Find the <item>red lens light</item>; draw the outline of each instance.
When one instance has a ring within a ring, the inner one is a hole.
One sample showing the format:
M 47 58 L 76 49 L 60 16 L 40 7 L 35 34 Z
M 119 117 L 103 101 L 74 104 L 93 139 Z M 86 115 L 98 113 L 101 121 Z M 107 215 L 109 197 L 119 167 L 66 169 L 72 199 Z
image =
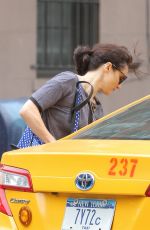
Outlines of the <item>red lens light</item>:
M 1 212 L 7 215 L 12 216 L 12 214 L 9 207 L 6 199 L 5 192 L 4 190 L 0 188 L 0 212 Z
M 146 196 L 149 197 L 150 197 L 150 185 L 149 185 L 145 193 Z

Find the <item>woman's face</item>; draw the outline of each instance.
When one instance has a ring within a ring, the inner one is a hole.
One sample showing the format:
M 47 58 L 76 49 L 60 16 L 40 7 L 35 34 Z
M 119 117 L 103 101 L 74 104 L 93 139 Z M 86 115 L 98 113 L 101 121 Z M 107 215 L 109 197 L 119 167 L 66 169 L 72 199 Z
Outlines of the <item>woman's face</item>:
M 103 74 L 100 84 L 100 88 L 102 89 L 100 89 L 105 95 L 109 95 L 110 94 L 117 89 L 121 88 L 120 87 L 119 82 L 120 84 L 120 80 L 125 77 L 128 73 L 128 67 L 127 65 L 123 68 L 119 70 L 120 69 L 117 69 L 113 68 L 112 63 L 108 62 L 109 63 L 104 64 L 102 68 L 103 68 Z

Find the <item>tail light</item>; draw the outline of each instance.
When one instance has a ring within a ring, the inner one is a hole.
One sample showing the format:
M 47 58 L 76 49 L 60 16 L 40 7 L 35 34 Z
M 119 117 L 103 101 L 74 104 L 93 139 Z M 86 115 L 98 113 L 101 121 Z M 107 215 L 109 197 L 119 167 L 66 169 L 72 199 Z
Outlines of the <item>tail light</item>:
M 33 190 L 31 178 L 29 173 L 27 170 L 13 167 L 0 164 L 0 212 L 2 212 L 8 215 L 11 215 L 11 212 L 8 205 L 5 195 L 5 189 L 10 190 L 15 190 L 27 192 L 33 192 Z
M 0 188 L 7 189 L 23 191 L 27 192 L 31 192 L 33 191 L 31 179 L 29 172 L 27 170 L 13 167 L 8 166 L 0 164 Z

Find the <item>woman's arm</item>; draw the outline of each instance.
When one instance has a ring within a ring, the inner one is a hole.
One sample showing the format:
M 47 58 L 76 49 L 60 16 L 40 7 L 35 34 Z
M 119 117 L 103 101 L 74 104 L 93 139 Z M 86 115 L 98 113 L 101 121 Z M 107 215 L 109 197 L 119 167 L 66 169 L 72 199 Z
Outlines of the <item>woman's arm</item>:
M 24 105 L 20 111 L 20 114 L 22 118 L 23 118 L 26 123 L 37 136 L 45 143 L 52 142 L 56 141 L 56 140 L 52 135 L 47 129 L 42 119 L 39 111 L 35 104 L 30 100 L 28 100 Z

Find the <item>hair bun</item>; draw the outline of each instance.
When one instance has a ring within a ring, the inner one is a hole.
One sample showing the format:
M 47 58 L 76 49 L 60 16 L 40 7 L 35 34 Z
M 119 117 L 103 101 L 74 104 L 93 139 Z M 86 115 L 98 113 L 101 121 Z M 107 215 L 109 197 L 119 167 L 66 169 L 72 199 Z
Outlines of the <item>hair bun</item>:
M 89 47 L 85 46 L 78 46 L 74 51 L 74 55 L 73 57 L 77 73 L 80 75 L 84 75 L 88 70 L 88 68 L 90 61 L 90 57 L 92 53 L 91 49 Z

